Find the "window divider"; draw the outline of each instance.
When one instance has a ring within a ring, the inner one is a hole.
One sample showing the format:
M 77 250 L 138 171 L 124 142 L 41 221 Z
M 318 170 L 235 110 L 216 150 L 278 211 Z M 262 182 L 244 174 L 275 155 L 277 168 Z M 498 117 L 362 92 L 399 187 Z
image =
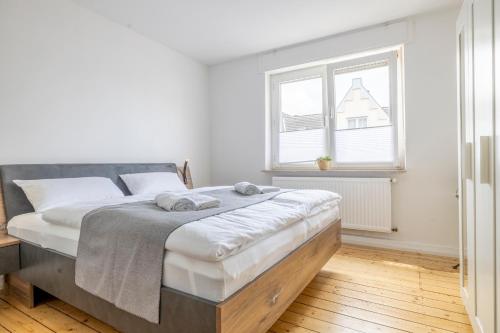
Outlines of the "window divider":
M 329 126 L 328 136 L 329 138 L 329 142 L 328 148 L 329 154 L 332 160 L 331 163 L 331 167 L 334 168 L 336 167 L 335 139 L 335 129 L 336 125 L 335 112 L 335 107 L 336 103 L 335 96 L 334 77 L 332 68 L 332 64 L 326 65 L 327 85 L 328 98 Z

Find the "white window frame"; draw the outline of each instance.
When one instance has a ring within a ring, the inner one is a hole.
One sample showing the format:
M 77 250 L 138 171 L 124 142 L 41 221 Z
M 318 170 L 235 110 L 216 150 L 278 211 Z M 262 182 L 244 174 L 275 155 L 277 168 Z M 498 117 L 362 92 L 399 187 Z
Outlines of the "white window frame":
M 280 90 L 281 84 L 317 78 L 322 78 L 322 84 L 323 114 L 326 134 L 325 137 L 325 147 L 329 147 L 330 139 L 328 105 L 327 79 L 326 66 L 316 66 L 314 67 L 286 72 L 281 74 L 273 75 L 271 79 L 271 102 L 273 111 L 271 114 L 271 134 L 272 132 L 271 143 L 272 148 L 271 150 L 273 169 L 279 168 L 285 165 L 293 167 L 297 167 L 297 164 L 291 163 L 279 164 L 279 148 L 281 112 L 281 98 Z
M 402 59 L 403 48 L 401 46 L 390 50 L 366 56 L 359 56 L 353 55 L 351 59 L 343 61 L 330 61 L 320 65 L 276 73 L 268 75 L 269 81 L 270 115 L 271 119 L 270 134 L 270 166 L 272 170 L 299 170 L 316 169 L 313 161 L 309 164 L 297 163 L 279 163 L 280 115 L 281 110 L 280 103 L 280 85 L 285 83 L 319 77 L 323 78 L 323 112 L 325 119 L 326 141 L 326 153 L 332 157 L 331 170 L 358 170 L 362 171 L 381 170 L 404 170 L 405 166 L 403 99 L 403 82 Z M 362 162 L 352 163 L 340 163 L 336 161 L 335 146 L 335 101 L 334 72 L 339 69 L 358 66 L 369 63 L 386 61 L 389 67 L 390 100 L 391 120 L 393 128 L 394 148 L 394 161 L 389 163 L 366 163 Z

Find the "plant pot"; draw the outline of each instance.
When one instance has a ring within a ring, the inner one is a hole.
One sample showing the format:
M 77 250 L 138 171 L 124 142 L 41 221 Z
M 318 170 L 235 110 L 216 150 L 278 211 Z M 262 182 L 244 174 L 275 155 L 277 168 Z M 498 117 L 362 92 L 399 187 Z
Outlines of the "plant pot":
M 323 171 L 328 170 L 330 169 L 331 161 L 325 160 L 317 160 L 317 162 L 319 169 Z

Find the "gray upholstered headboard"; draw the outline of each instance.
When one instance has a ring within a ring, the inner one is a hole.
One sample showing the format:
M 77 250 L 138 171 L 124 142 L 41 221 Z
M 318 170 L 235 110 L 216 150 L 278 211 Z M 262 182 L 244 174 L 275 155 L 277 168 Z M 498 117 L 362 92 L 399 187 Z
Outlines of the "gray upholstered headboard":
M 24 193 L 18 186 L 12 182 L 16 179 L 43 179 L 62 178 L 85 177 L 94 176 L 110 178 L 126 195 L 131 194 L 119 177 L 119 174 L 149 172 L 172 172 L 177 173 L 177 168 L 175 163 L 148 163 L 146 164 L 35 164 L 13 165 L 4 165 L 0 166 L 0 174 L 6 217 L 8 221 L 13 217 L 24 213 L 33 212 L 33 207 L 27 199 Z

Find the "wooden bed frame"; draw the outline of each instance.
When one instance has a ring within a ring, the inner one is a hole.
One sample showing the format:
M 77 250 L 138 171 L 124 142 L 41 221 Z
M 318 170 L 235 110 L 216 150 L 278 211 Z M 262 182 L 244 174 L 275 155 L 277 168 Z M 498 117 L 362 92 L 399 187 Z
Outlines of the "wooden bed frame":
M 258 333 L 267 331 L 316 275 L 341 245 L 341 223 L 338 219 L 251 282 L 223 302 L 216 303 L 166 287 L 161 288 L 160 324 L 154 324 L 124 311 L 76 286 L 74 281 L 75 261 L 72 257 L 22 241 L 20 245 L 20 271 L 10 275 L 8 279 L 12 292 L 22 299 L 26 304 L 35 306 L 44 293 L 48 293 L 84 311 L 123 332 L 168 333 Z M 5 219 L 3 196 L 0 189 L 0 226 Z

